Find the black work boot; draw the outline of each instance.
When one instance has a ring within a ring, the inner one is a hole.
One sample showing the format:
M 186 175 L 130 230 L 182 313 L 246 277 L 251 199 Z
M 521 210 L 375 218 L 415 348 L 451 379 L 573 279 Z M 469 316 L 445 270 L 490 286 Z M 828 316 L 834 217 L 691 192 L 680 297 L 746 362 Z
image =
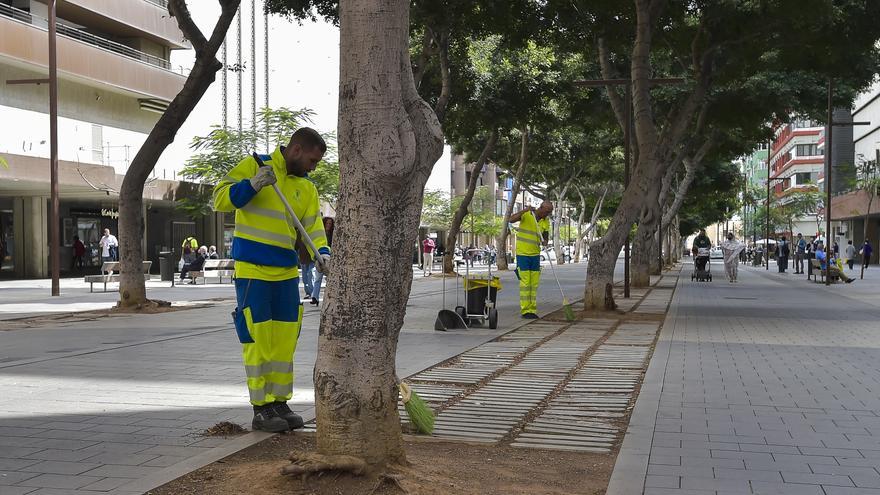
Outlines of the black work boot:
M 302 417 L 292 411 L 289 407 L 286 402 L 274 402 L 272 405 L 276 414 L 287 422 L 289 429 L 298 429 L 304 427 L 304 422 Z
M 289 427 L 288 422 L 277 413 L 274 408 L 274 403 L 261 406 L 254 406 L 254 417 L 252 423 L 253 430 L 256 430 L 274 433 L 288 431 Z

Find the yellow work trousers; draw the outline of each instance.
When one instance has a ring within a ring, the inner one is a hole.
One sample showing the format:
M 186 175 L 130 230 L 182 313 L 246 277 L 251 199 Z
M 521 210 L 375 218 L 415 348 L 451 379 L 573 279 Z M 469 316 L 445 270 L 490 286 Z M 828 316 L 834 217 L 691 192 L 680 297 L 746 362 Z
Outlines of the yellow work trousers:
M 241 315 L 236 322 L 236 329 L 242 344 L 242 355 L 247 378 L 247 384 L 251 403 L 256 406 L 277 402 L 285 402 L 292 397 L 294 376 L 293 369 L 293 359 L 302 322 L 303 309 L 299 301 L 298 278 L 280 281 L 268 281 L 253 279 L 236 279 L 237 297 Z
M 533 313 L 537 313 L 537 294 L 540 278 L 540 256 L 529 256 L 517 255 L 517 275 L 520 281 L 520 300 L 521 314 Z

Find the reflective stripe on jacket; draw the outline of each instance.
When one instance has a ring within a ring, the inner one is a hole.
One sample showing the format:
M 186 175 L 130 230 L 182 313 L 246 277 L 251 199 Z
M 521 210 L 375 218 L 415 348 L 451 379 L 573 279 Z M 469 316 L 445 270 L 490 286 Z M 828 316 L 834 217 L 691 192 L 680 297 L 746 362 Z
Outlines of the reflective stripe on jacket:
M 543 237 L 541 236 L 545 232 L 549 232 L 550 226 L 548 218 L 537 220 L 533 212 L 527 211 L 522 214 L 517 230 L 516 247 L 516 254 L 524 256 L 535 256 L 540 254 Z
M 292 223 L 287 217 L 285 208 L 272 187 L 268 185 L 256 193 L 249 180 L 257 173 L 258 165 L 253 157 L 248 156 L 229 172 L 214 189 L 214 210 L 222 212 L 235 212 L 235 227 L 232 257 L 237 260 L 265 266 L 293 267 L 298 265 L 298 257 L 295 247 L 298 234 Z M 273 167 L 279 188 L 288 201 L 320 253 L 326 254 L 330 253 L 319 211 L 318 193 L 313 183 L 306 178 L 287 175 L 286 164 L 280 146 L 270 155 L 260 157 L 265 164 Z

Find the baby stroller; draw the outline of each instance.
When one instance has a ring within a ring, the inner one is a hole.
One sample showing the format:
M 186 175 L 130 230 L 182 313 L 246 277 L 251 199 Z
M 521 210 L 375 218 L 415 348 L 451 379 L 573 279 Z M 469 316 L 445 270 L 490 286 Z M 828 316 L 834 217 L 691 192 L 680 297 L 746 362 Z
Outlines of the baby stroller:
M 694 260 L 694 271 L 692 274 L 692 281 L 711 282 L 712 280 L 710 254 L 709 248 L 698 248 Z

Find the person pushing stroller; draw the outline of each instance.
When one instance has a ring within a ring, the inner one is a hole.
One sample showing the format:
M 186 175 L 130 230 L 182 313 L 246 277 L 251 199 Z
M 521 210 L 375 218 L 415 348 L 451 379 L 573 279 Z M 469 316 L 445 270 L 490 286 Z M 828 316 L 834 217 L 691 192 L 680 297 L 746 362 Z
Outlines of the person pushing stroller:
M 710 240 L 706 233 L 705 229 L 701 229 L 698 235 L 694 240 L 692 247 L 692 252 L 694 256 L 694 262 L 696 273 L 701 274 L 706 271 L 706 266 L 709 261 L 710 251 L 712 245 Z

